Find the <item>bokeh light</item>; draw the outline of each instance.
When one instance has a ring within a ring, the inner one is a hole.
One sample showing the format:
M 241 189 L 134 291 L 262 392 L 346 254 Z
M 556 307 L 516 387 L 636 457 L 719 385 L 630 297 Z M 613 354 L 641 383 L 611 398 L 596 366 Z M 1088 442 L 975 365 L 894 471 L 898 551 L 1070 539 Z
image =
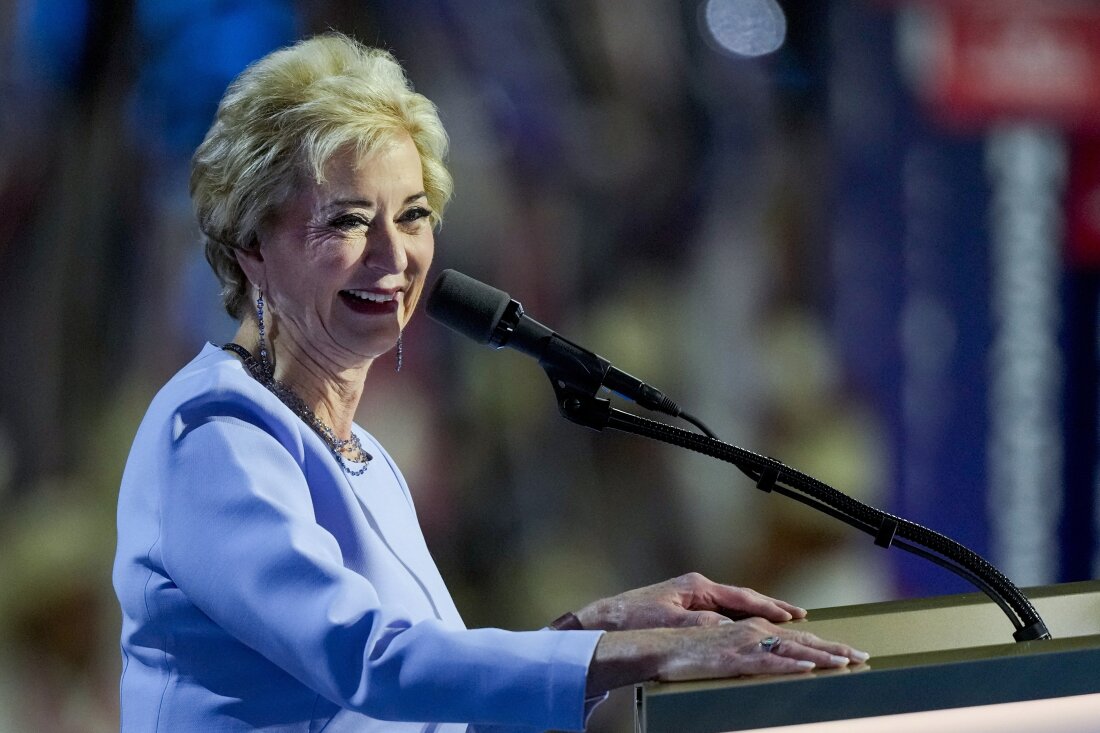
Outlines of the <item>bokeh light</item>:
M 787 27 L 786 16 L 776 0 L 707 0 L 703 8 L 703 19 L 707 30 L 718 45 L 727 52 L 744 57 L 755 57 L 772 53 L 781 47 L 786 37 Z

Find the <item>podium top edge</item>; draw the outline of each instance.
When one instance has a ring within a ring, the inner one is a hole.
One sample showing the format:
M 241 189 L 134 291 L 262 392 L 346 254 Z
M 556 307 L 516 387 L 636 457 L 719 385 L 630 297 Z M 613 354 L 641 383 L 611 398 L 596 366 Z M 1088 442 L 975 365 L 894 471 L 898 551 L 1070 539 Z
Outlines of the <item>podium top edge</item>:
M 1100 660 L 1100 635 L 1082 637 L 1016 642 L 978 647 L 875 657 L 868 664 L 849 668 L 816 670 L 809 672 L 784 675 L 763 675 L 718 679 L 677 682 L 647 682 L 638 684 L 649 698 L 688 693 L 706 693 L 727 690 L 769 686 L 778 683 L 800 683 L 817 684 L 835 677 L 845 678 L 854 675 L 888 675 L 907 674 L 920 669 L 943 669 L 948 666 L 961 667 L 975 664 L 1054 655 L 1064 659 L 1068 655 L 1084 655 L 1089 661 L 1088 666 L 1093 669 Z M 1091 691 L 1100 692 L 1100 682 L 1096 689 Z

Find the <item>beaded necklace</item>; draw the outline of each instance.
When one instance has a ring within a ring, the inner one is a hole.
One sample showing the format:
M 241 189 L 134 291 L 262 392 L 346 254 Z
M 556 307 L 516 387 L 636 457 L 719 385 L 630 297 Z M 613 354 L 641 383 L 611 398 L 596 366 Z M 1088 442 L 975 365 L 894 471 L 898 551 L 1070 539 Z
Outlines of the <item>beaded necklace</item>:
M 248 373 L 276 396 L 293 412 L 317 433 L 327 445 L 344 472 L 353 477 L 361 475 L 367 471 L 373 456 L 364 449 L 358 437 L 353 431 L 349 439 L 340 439 L 329 426 L 318 417 L 292 389 L 275 379 L 268 368 L 267 369 L 246 349 L 233 341 L 222 346 L 223 350 L 230 351 L 241 358 Z M 360 468 L 351 468 L 349 462 L 362 464 Z

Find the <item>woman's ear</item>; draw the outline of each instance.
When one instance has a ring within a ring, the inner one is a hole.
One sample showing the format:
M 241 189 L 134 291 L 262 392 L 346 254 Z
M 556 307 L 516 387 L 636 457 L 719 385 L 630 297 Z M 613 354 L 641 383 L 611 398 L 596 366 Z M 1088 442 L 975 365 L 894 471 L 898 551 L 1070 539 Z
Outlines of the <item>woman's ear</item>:
M 254 285 L 262 288 L 265 281 L 265 262 L 258 239 L 254 246 L 247 249 L 236 249 L 234 253 L 238 263 L 245 275 L 247 280 Z

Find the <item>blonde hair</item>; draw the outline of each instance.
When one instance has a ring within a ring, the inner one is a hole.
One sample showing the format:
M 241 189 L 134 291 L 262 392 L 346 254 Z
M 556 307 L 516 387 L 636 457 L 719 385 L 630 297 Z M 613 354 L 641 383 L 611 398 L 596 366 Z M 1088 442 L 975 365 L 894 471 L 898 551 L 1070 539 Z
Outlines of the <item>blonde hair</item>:
M 311 38 L 274 52 L 249 66 L 228 88 L 219 106 L 214 123 L 193 156 L 190 184 L 191 197 L 203 236 L 206 257 L 221 282 L 223 304 L 232 317 L 242 318 L 250 286 L 237 261 L 235 251 L 259 248 L 258 228 L 273 211 L 288 200 L 305 175 L 323 183 L 326 164 L 337 151 L 351 144 L 359 157 L 375 152 L 407 132 L 419 152 L 432 223 L 437 226 L 452 192 L 452 179 L 444 164 L 449 141 L 432 102 L 414 91 L 402 68 L 390 53 L 365 46 L 342 34 L 331 33 Z

